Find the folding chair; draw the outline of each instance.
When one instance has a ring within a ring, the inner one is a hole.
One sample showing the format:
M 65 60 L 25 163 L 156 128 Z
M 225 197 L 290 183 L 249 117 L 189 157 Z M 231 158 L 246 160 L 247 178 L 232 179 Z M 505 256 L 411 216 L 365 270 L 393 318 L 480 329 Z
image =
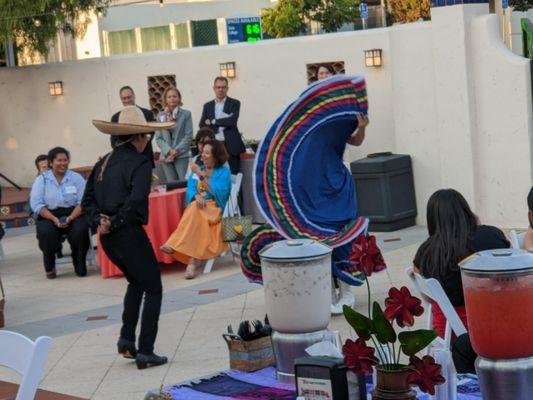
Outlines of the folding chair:
M 223 213 L 223 217 L 235 215 L 241 215 L 241 211 L 238 202 L 238 195 L 240 191 L 242 183 L 243 173 L 239 173 L 231 176 L 232 184 L 229 200 L 226 205 Z M 207 260 L 205 265 L 203 273 L 206 274 L 210 273 L 215 262 L 215 258 Z M 235 258 L 235 254 L 234 243 L 229 244 L 233 258 Z M 221 256 L 225 256 L 224 252 Z
M 447 320 L 446 324 L 444 342 L 444 348 L 449 350 L 451 347 L 452 332 L 459 336 L 467 332 L 463 323 L 443 289 L 439 281 L 433 278 L 426 279 L 414 271 L 413 267 L 407 267 L 406 273 L 420 295 L 428 313 L 427 329 L 432 329 L 433 324 L 432 309 L 432 302 L 437 303 Z M 430 350 L 428 346 L 427 350 L 428 354 Z
M 524 249 L 524 239 L 527 232 L 526 231 L 518 233 L 514 230 L 510 230 L 509 235 L 511 246 L 514 249 Z
M 12 369 L 22 376 L 21 382 L 15 400 L 28 400 L 34 398 L 51 345 L 51 337 L 38 337 L 35 342 L 18 333 L 7 331 L 0 331 L 0 365 Z

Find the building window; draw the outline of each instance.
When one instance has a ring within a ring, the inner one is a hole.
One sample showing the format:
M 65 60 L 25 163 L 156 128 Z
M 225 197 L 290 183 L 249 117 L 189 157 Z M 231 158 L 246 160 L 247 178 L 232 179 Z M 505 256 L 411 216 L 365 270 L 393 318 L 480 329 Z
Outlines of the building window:
M 172 49 L 171 40 L 170 28 L 167 24 L 167 26 L 152 27 L 146 28 L 141 28 L 141 32 L 142 52 L 156 51 L 161 50 L 168 50 Z
M 189 25 L 188 21 L 183 23 L 175 24 L 175 32 L 176 36 L 177 48 L 190 48 L 191 46 L 190 34 L 189 29 Z
M 137 48 L 134 28 L 130 30 L 115 31 L 108 32 L 108 45 L 109 51 L 108 53 L 110 56 L 115 55 L 137 53 Z
M 156 114 L 164 109 L 162 96 L 165 90 L 169 87 L 176 87 L 176 75 L 162 75 L 160 76 L 150 76 L 147 78 L 150 107 L 155 116 Z
M 315 82 L 318 78 L 317 77 L 318 69 L 322 66 L 328 66 L 332 67 L 336 74 L 345 74 L 345 65 L 344 61 L 337 61 L 333 62 L 324 62 L 309 64 L 306 65 L 307 70 L 307 74 L 308 84 Z
M 218 37 L 218 29 L 216 20 L 203 20 L 201 21 L 191 21 L 192 27 L 191 26 L 192 36 L 192 44 L 194 47 L 198 46 L 217 45 L 219 44 Z

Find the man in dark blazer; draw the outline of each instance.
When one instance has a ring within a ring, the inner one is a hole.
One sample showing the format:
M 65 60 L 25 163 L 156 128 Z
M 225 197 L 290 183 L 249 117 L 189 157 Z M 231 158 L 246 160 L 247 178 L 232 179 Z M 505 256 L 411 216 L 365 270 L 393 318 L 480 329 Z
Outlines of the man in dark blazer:
M 124 107 L 134 105 L 138 107 L 143 113 L 147 122 L 155 121 L 154 117 L 153 112 L 147 109 L 137 106 L 135 102 L 135 94 L 133 90 L 130 86 L 124 86 L 119 90 L 119 95 L 122 103 Z M 148 158 L 152 164 L 152 168 L 156 167 L 155 166 L 153 150 L 151 140 L 152 142 L 153 134 L 148 144 L 142 154 Z M 111 118 L 111 122 L 118 123 L 119 116 L 120 112 L 116 112 Z M 111 136 L 111 144 L 113 148 L 117 142 L 116 136 Z
M 223 141 L 228 152 L 229 156 L 228 161 L 232 175 L 240 172 L 240 155 L 246 151 L 245 146 L 237 126 L 240 109 L 240 101 L 227 96 L 228 86 L 228 80 L 224 77 L 217 77 L 214 82 L 215 99 L 204 104 L 200 124 L 201 128 L 207 126 L 211 127 L 215 133 L 217 140 Z

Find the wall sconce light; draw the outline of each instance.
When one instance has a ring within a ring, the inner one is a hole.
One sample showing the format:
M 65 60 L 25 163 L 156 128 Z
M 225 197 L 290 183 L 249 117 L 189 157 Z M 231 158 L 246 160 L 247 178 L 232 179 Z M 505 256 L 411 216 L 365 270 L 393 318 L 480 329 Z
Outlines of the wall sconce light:
M 227 62 L 225 63 L 221 63 L 220 66 L 220 76 L 223 77 L 227 78 L 231 78 L 231 79 L 236 77 L 236 63 L 234 62 Z
M 382 49 L 369 49 L 371 50 L 366 50 L 364 51 L 365 57 L 365 66 L 368 67 L 381 67 L 382 65 Z
M 52 82 L 49 82 L 49 92 L 50 96 L 59 96 L 63 95 L 63 86 L 62 81 L 56 81 Z

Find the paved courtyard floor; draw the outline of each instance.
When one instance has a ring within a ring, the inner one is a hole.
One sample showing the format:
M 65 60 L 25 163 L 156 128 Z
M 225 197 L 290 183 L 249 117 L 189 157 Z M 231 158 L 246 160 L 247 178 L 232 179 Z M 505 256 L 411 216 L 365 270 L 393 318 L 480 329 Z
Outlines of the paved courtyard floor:
M 6 329 L 22 333 L 33 339 L 42 335 L 52 336 L 53 342 L 40 387 L 45 389 L 90 399 L 101 400 L 142 399 L 150 389 L 187 380 L 228 368 L 228 351 L 221 335 L 231 323 L 235 328 L 242 319 L 264 319 L 265 311 L 262 286 L 248 283 L 241 273 L 239 265 L 229 256 L 216 262 L 211 273 L 190 281 L 184 279 L 184 269 L 176 266 L 162 266 L 164 291 L 163 304 L 156 347 L 156 353 L 170 357 L 167 365 L 138 371 L 133 361 L 127 360 L 116 354 L 116 343 L 120 327 L 122 303 L 126 282 L 123 278 L 102 279 L 97 270 L 90 269 L 86 278 L 77 278 L 70 263 L 58 266 L 58 279 L 46 280 L 33 228 L 9 229 L 2 242 L 6 257 L 0 264 L 0 270 L 6 293 Z M 375 300 L 383 301 L 390 285 L 408 285 L 404 270 L 411 264 L 415 251 L 426 235 L 425 227 L 413 227 L 398 232 L 377 234 L 379 247 L 383 250 L 388 270 L 370 277 Z M 342 316 L 334 316 L 329 329 L 340 331 L 343 340 L 355 336 Z M 365 286 L 352 289 L 356 299 L 356 308 L 363 312 L 367 309 Z M 0 367 L 0 380 L 18 382 L 18 375 Z M 418 325 L 423 326 L 425 322 L 418 319 Z

